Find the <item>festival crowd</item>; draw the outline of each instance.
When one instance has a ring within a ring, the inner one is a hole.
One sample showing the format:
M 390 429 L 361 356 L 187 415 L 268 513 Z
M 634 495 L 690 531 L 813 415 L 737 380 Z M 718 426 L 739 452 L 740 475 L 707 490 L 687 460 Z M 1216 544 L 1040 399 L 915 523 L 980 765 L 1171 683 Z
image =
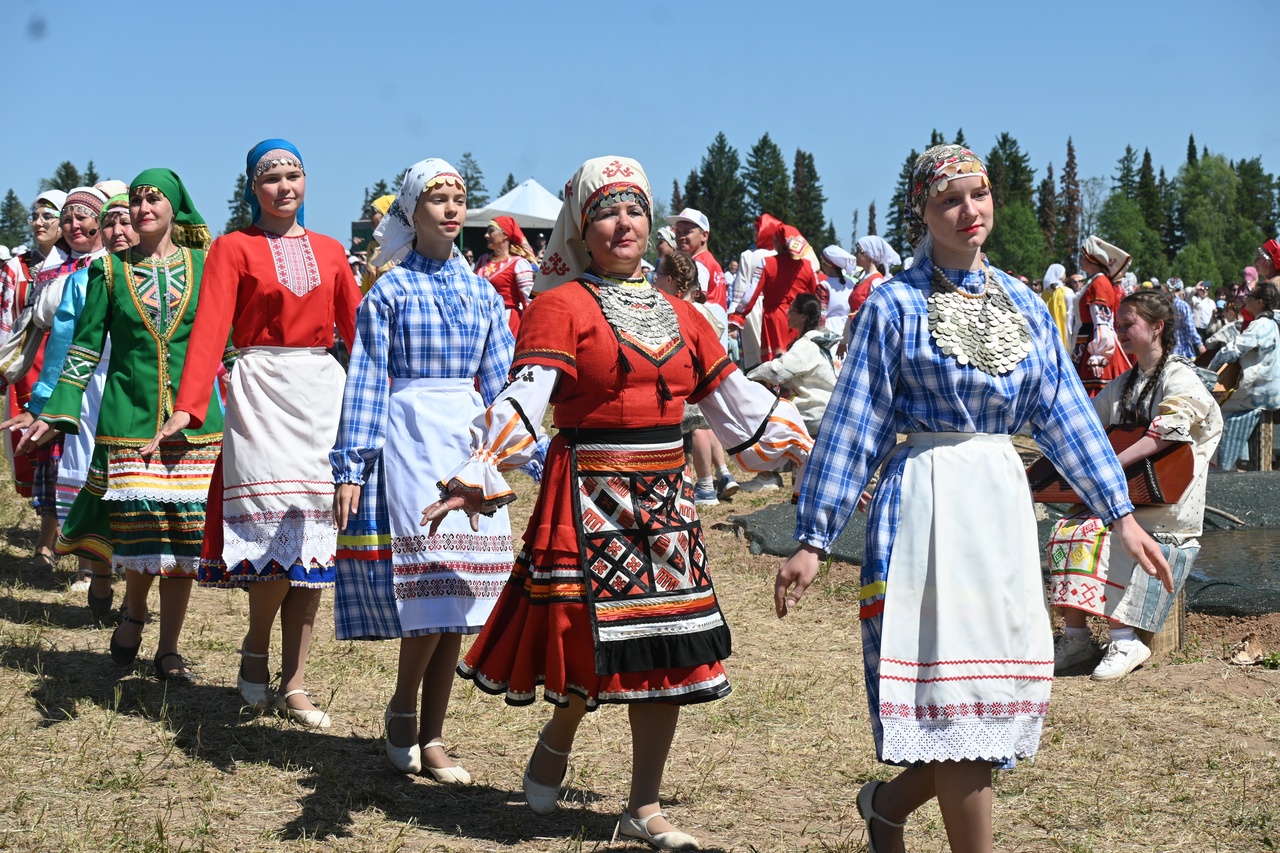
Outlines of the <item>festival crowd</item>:
M 616 833 L 664 849 L 699 849 L 660 809 L 660 782 L 682 707 L 728 696 L 731 637 L 711 575 L 697 510 L 744 491 L 779 490 L 793 471 L 797 550 L 777 571 L 776 615 L 791 614 L 855 510 L 869 513 L 859 603 L 871 727 L 878 759 L 903 771 L 857 793 L 871 851 L 900 851 L 907 816 L 936 796 L 953 851 L 992 850 L 991 770 L 1036 755 L 1053 675 L 1097 659 L 1087 617 L 1105 619 L 1110 637 L 1091 677 L 1119 680 L 1151 656 L 1137 631 L 1159 631 L 1198 552 L 1209 469 L 1235 470 L 1261 417 L 1280 407 L 1279 244 L 1269 239 L 1238 286 L 1136 280 L 1126 251 L 1090 235 L 1079 248 L 1080 274 L 1054 263 L 1035 283 L 994 267 L 981 251 L 994 223 L 990 181 L 979 157 L 956 144 L 931 147 L 915 163 L 907 208 L 909 258 L 875 234 L 816 252 L 797 229 L 764 212 L 755 221 L 755 246 L 723 266 L 710 249 L 717 224 L 692 207 L 654 223 L 650 185 L 641 164 L 620 155 L 587 159 L 569 180 L 551 238 L 536 250 L 510 215 L 487 223 L 487 252 L 473 261 L 456 246 L 467 215 L 467 185 L 449 162 L 429 157 L 410 167 L 397 193 L 372 200 L 374 240 L 365 258 L 305 227 L 306 166 L 294 144 L 271 138 L 248 151 L 244 178 L 254 224 L 214 240 L 178 174 L 150 167 L 131 180 L 42 193 L 30 208 L 31 244 L 8 253 L 0 280 L 0 369 L 6 389 L 5 444 L 16 486 L 42 520 L 33 569 L 51 576 L 57 556 L 74 555 L 90 612 L 111 627 L 110 658 L 123 667 L 136 661 L 159 582 L 155 677 L 180 683 L 197 677 L 178 650 L 192 585 L 246 591 L 249 605 L 237 685 L 245 704 L 320 730 L 332 723 L 306 692 L 306 666 L 324 589 L 331 590 L 338 639 L 399 641 L 399 671 L 385 713 L 385 756 L 397 770 L 456 786 L 473 781 L 445 740 L 451 682 L 459 676 L 512 705 L 552 704 L 520 782 L 532 812 L 554 813 L 578 726 L 603 704 L 626 704 L 633 744 L 629 797 Z M 1048 604 L 1063 611 L 1065 628 L 1052 636 L 1028 477 L 1011 439 L 1029 432 L 1083 506 L 1057 522 L 1049 546 Z M 1181 458 L 1190 486 L 1160 502 L 1131 490 L 1135 462 Z M 516 542 L 507 512 L 517 468 L 539 486 L 529 523 Z M 282 640 L 277 687 L 268 656 L 277 621 Z M 124 577 L 123 605 L 114 611 L 114 584 Z

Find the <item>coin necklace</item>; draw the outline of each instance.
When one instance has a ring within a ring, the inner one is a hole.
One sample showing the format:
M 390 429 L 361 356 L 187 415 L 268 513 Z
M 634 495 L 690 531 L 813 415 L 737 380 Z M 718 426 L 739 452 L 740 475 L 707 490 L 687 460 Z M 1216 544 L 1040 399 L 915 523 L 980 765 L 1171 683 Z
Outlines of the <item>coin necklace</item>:
M 948 279 L 941 269 L 935 266 L 931 276 L 932 292 L 928 299 L 928 322 L 931 336 L 943 353 L 956 359 L 957 363 L 972 366 L 994 376 L 1006 375 L 1032 351 L 1032 344 L 1028 324 L 1003 288 L 989 266 L 985 268 L 985 282 L 981 294 L 970 294 L 960 289 Z

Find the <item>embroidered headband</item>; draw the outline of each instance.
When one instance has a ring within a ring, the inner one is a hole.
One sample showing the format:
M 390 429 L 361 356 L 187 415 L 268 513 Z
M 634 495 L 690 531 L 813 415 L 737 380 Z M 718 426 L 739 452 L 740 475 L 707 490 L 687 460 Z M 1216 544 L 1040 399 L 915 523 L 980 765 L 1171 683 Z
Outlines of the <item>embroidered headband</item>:
M 72 190 L 67 196 L 62 211 L 64 215 L 73 211 L 79 211 L 97 219 L 107 199 L 98 190 L 88 187 L 81 187 Z
M 985 186 L 991 186 L 984 163 L 970 150 L 960 145 L 948 144 L 930 147 L 916 161 L 912 174 L 908 200 L 903 212 L 907 220 L 909 242 L 913 245 L 918 244 L 927 231 L 924 221 L 924 210 L 927 199 L 945 191 L 953 179 L 980 175 Z
M 638 185 L 631 183 L 614 183 L 602 186 L 590 195 L 584 205 L 582 221 L 582 227 L 584 231 L 588 223 L 595 221 L 601 210 L 621 203 L 638 204 L 643 208 L 647 217 L 652 218 L 648 194 Z
M 254 182 L 266 172 L 277 166 L 284 165 L 295 166 L 305 174 L 305 170 L 299 157 L 284 149 L 273 149 L 264 153 L 258 160 L 254 168 L 253 178 Z

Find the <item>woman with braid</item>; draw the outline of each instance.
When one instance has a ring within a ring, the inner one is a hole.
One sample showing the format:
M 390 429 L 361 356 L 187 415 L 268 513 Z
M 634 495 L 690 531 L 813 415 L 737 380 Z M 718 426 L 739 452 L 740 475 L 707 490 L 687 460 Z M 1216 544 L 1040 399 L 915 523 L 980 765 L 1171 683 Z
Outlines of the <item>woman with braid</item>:
M 1059 520 L 1049 544 L 1051 579 L 1050 604 L 1063 608 L 1066 630 L 1055 642 L 1055 673 L 1091 659 L 1095 655 L 1086 621 L 1089 614 L 1106 618 L 1111 634 L 1102 661 L 1091 673 L 1095 681 L 1120 679 L 1149 659 L 1151 651 L 1135 634 L 1135 627 L 1152 633 L 1161 629 L 1198 553 L 1209 464 L 1222 435 L 1223 421 L 1219 406 L 1186 359 L 1172 354 L 1175 342 L 1175 314 L 1169 297 L 1155 290 L 1135 291 L 1120 303 L 1115 322 L 1117 342 L 1136 365 L 1106 385 L 1092 402 L 1104 426 L 1147 427 L 1144 437 L 1117 454 L 1126 467 L 1177 442 L 1190 442 L 1194 455 L 1194 480 L 1176 504 L 1138 506 L 1134 518 L 1159 544 L 1173 573 L 1174 591 L 1167 591 L 1120 551 L 1111 548 L 1112 529 L 1086 511 Z

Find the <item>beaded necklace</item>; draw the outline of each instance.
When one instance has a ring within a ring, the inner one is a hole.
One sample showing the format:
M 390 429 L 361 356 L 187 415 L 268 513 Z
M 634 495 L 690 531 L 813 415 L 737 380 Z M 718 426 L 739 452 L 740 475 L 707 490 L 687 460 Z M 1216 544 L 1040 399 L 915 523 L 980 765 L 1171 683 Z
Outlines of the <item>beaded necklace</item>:
M 934 266 L 931 276 L 932 292 L 928 299 L 928 320 L 931 336 L 944 355 L 954 357 L 959 364 L 972 366 L 993 376 L 1006 375 L 1033 350 L 1027 322 L 999 283 L 990 266 L 985 267 L 985 282 L 981 293 L 971 294 L 961 290 L 949 280 L 941 268 Z

